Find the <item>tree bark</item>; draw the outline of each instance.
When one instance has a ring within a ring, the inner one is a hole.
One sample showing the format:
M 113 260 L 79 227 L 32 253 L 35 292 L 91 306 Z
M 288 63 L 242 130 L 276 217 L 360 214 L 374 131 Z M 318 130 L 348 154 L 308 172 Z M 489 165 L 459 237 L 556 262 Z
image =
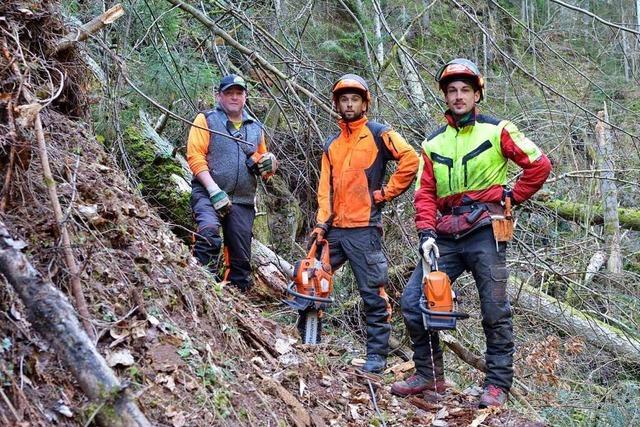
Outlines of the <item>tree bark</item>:
M 376 40 L 376 49 L 375 54 L 378 64 L 378 68 L 380 68 L 384 62 L 384 46 L 382 38 L 380 16 L 376 13 L 374 13 L 374 29 Z
M 596 273 L 602 268 L 606 261 L 606 255 L 602 252 L 598 251 L 592 256 L 586 269 L 583 281 L 583 286 L 587 287 L 591 282 Z
M 598 112 L 598 121 L 595 127 L 598 168 L 603 171 L 601 174 L 600 187 L 603 204 L 603 210 L 604 232 L 608 253 L 607 268 L 609 272 L 616 273 L 622 273 L 622 258 L 620 244 L 620 225 L 618 217 L 617 186 L 613 180 L 614 176 L 614 165 L 612 160 L 613 148 L 611 142 L 610 128 L 605 124 L 609 119 L 605 103 L 605 110 Z
M 181 166 L 183 173 L 182 177 L 174 173 L 171 177 L 172 181 L 176 184 L 176 190 L 180 193 L 191 192 L 191 186 L 189 182 L 192 176 L 192 173 L 185 158 L 180 154 L 175 152 L 175 147 L 168 141 L 158 134 L 153 126 L 147 113 L 139 109 L 139 115 L 141 127 L 141 132 L 143 136 L 153 142 L 157 157 L 162 158 L 170 158 L 176 161 Z
M 589 205 L 561 200 L 537 201 L 543 206 L 553 211 L 562 218 L 577 222 L 587 222 L 592 225 L 604 224 L 604 218 L 602 212 L 602 207 L 598 205 Z M 625 208 L 618 208 L 618 214 L 619 222 L 621 227 L 637 231 L 640 231 L 640 210 Z
M 24 242 L 12 238 L 4 224 L 0 221 L 0 272 L 13 287 L 27 309 L 29 320 L 35 329 L 55 348 L 57 357 L 67 365 L 83 391 L 89 398 L 95 401 L 99 409 L 96 418 L 99 424 L 104 426 L 127 427 L 136 426 L 145 427 L 151 425 L 136 405 L 129 391 L 123 386 L 98 352 L 79 323 L 75 312 L 65 296 L 49 282 L 44 282 L 41 276 L 32 266 L 29 261 L 20 251 L 27 246 Z

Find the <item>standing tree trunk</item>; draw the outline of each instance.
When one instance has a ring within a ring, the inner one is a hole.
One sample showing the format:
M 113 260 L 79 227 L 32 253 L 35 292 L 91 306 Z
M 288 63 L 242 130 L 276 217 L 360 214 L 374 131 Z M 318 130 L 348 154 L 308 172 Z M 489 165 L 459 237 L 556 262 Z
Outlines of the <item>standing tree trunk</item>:
M 636 77 L 640 75 L 640 37 L 636 35 L 635 40 L 635 44 L 634 67 L 634 76 Z M 636 15 L 636 24 L 635 29 L 640 32 L 640 0 L 636 0 L 636 7 L 635 11 Z
M 597 112 L 599 119 L 595 127 L 598 168 L 603 171 L 601 174 L 600 187 L 603 203 L 604 231 L 609 258 L 607 264 L 608 271 L 614 273 L 622 273 L 622 259 L 620 247 L 620 227 L 618 214 L 617 197 L 617 189 L 614 179 L 614 167 L 612 159 L 612 155 L 613 149 L 611 141 L 611 135 L 609 126 L 605 122 L 609 121 L 605 103 L 605 110 Z
M 384 47 L 381 32 L 381 25 L 380 16 L 376 13 L 374 13 L 374 29 L 376 40 L 376 45 L 375 56 L 378 63 L 378 68 L 381 67 L 384 62 Z
M 423 0 L 423 7 L 425 8 L 425 12 L 423 13 L 422 18 L 423 35 L 427 36 L 428 35 L 430 34 L 430 15 L 428 7 L 429 7 L 430 1 L 431 0 Z

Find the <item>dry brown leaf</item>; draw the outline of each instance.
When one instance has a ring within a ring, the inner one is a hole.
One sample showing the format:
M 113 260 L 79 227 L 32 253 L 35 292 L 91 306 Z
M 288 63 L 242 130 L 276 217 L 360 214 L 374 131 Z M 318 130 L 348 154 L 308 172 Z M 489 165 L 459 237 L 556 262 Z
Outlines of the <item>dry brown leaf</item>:
M 348 404 L 350 416 L 354 421 L 358 421 L 362 418 L 361 417 L 358 411 L 359 405 L 349 404 Z
M 155 381 L 157 384 L 161 384 L 166 388 L 172 392 L 174 391 L 176 387 L 174 379 L 171 375 L 160 374 L 156 377 Z
M 119 365 L 127 367 L 131 366 L 135 363 L 134 359 L 132 355 L 128 349 L 124 349 L 112 353 L 108 353 L 105 359 L 106 359 L 108 366 L 113 367 Z
M 367 393 L 362 392 L 360 393 L 351 399 L 352 401 L 353 402 L 362 404 L 369 403 L 371 398 L 370 399 L 370 395 Z
M 400 376 L 404 373 L 414 369 L 415 365 L 413 361 L 408 361 L 406 362 L 400 363 L 392 366 L 388 368 L 385 372 L 386 373 L 392 372 L 396 378 Z
M 287 337 L 283 336 L 283 337 L 277 339 L 275 345 L 275 349 L 278 353 L 282 355 L 288 353 L 292 350 L 292 344 L 294 344 L 297 340 L 291 337 Z
M 473 420 L 469 426 L 470 427 L 479 427 L 486 419 L 490 414 L 490 412 L 486 411 L 480 410 L 478 416 Z
M 184 427 L 186 424 L 186 418 L 183 411 L 177 411 L 173 406 L 169 406 L 165 414 L 171 421 L 173 427 Z
M 351 365 L 358 367 L 363 366 L 366 362 L 364 359 L 360 358 L 353 358 L 351 361 Z

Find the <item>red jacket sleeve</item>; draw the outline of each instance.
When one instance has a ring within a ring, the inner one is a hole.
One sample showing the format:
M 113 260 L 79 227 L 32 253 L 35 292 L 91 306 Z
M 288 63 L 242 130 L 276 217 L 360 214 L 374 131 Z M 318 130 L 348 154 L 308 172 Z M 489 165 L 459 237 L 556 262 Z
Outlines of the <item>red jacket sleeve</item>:
M 435 230 L 436 226 L 437 204 L 437 200 L 436 183 L 433 170 L 433 165 L 430 159 L 423 151 L 420 160 L 418 172 L 418 180 L 416 184 L 416 189 L 414 197 L 414 201 L 416 212 L 416 229 L 421 230 L 430 229 Z
M 547 156 L 531 141 L 527 138 L 518 130 L 516 126 L 509 122 L 503 129 L 501 135 L 501 148 L 504 155 L 513 161 L 523 169 L 523 173 L 516 182 L 512 190 L 514 203 L 521 203 L 527 200 L 541 188 L 549 175 L 552 168 L 551 163 Z

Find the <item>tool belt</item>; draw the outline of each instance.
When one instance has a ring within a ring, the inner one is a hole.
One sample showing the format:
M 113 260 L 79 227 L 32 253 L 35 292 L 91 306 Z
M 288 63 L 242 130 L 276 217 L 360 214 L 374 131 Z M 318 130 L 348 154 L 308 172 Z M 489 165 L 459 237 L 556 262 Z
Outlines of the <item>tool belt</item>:
M 483 213 L 487 212 L 490 218 L 494 235 L 496 242 L 507 242 L 513 239 L 514 221 L 511 211 L 511 200 L 508 196 L 504 202 L 504 207 L 497 203 L 492 203 L 476 202 L 471 204 L 452 207 L 444 212 L 444 215 L 465 216 L 466 221 L 470 224 L 474 224 Z
M 491 212 L 496 210 L 496 208 L 491 209 L 491 207 L 489 204 L 481 202 L 477 202 L 469 205 L 464 205 L 452 207 L 447 211 L 445 211 L 444 215 L 450 215 L 459 216 L 468 214 L 465 219 L 470 224 L 474 224 L 479 217 L 485 212 Z

